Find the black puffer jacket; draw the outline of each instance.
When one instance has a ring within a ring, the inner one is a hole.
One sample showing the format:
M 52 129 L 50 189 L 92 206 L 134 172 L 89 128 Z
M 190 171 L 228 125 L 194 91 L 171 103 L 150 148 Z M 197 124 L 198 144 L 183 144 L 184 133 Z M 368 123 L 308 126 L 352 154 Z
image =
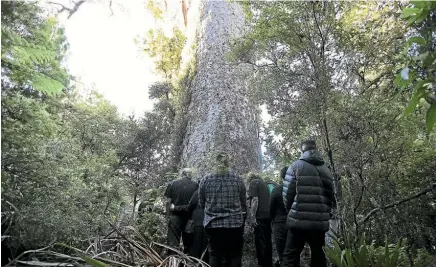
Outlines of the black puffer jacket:
M 296 229 L 307 230 L 328 231 L 329 227 L 329 221 L 333 198 L 333 188 L 332 175 L 328 167 L 324 165 L 324 161 L 322 155 L 317 150 L 310 150 L 303 153 L 299 160 L 296 161 L 288 168 L 284 182 L 282 195 L 285 206 L 288 212 L 287 224 L 289 228 Z

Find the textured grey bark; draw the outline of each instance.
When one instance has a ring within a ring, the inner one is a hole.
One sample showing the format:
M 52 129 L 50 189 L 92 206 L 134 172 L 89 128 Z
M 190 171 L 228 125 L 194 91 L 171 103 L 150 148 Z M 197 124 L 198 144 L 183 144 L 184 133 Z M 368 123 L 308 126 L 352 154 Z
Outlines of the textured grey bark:
M 197 173 L 200 177 L 212 170 L 213 158 L 216 151 L 228 152 L 231 158 L 232 169 L 241 174 L 245 173 L 251 170 L 260 170 L 258 127 L 257 113 L 247 94 L 248 78 L 252 69 L 245 65 L 230 64 L 226 59 L 227 54 L 231 48 L 231 41 L 243 34 L 244 26 L 244 16 L 241 6 L 237 3 L 224 0 L 218 1 L 203 1 L 201 18 L 197 29 L 198 39 L 197 62 L 197 71 L 190 89 L 191 99 L 187 115 L 188 121 L 185 134 L 181 161 L 183 166 L 193 167 L 197 169 Z

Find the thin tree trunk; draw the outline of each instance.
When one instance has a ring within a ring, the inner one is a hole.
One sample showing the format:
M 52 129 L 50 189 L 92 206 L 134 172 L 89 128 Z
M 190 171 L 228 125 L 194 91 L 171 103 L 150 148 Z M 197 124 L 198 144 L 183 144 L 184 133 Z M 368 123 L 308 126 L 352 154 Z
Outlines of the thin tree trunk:
M 135 217 L 135 213 L 137 201 L 138 188 L 138 184 L 135 183 L 134 193 L 133 204 L 133 211 L 132 215 L 134 219 Z

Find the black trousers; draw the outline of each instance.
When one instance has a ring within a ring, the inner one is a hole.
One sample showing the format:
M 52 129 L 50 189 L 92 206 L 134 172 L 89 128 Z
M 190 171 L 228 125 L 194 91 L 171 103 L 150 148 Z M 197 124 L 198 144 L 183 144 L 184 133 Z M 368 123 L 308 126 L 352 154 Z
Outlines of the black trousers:
M 272 250 L 271 227 L 271 219 L 256 219 L 258 225 L 254 229 L 255 241 L 256 253 L 257 255 L 258 265 L 262 267 L 272 267 Z
M 169 217 L 167 237 L 167 241 L 168 245 L 176 249 L 179 249 L 180 239 L 182 238 L 184 248 L 182 252 L 186 253 L 193 242 L 193 234 L 188 234 L 184 232 L 185 227 L 187 222 L 189 218 L 188 216 L 182 216 L 171 214 Z M 168 254 L 172 254 L 171 250 Z
M 207 243 L 207 237 L 205 229 L 203 226 L 195 226 L 193 237 L 193 241 L 192 245 L 188 248 L 188 255 L 196 258 L 200 259 L 204 252 L 205 253 L 203 258 L 202 260 L 208 264 L 209 258 L 208 252 L 205 252 L 206 249 L 208 244 Z
M 241 267 L 241 263 L 243 242 L 243 231 L 242 226 L 238 228 L 206 228 L 206 230 L 209 248 L 209 263 L 211 267 Z
M 288 228 L 285 221 L 284 223 L 274 223 L 272 229 L 276 248 L 279 259 L 279 262 L 282 263 L 283 261 L 283 255 L 286 243 L 287 234 Z
M 325 242 L 325 232 L 321 231 L 308 231 L 300 230 L 288 229 L 287 235 L 286 244 L 283 257 L 282 267 L 300 267 L 300 255 L 303 249 L 306 242 L 309 244 L 311 251 L 311 258 L 310 267 L 326 267 L 326 260 L 325 255 L 323 249 Z

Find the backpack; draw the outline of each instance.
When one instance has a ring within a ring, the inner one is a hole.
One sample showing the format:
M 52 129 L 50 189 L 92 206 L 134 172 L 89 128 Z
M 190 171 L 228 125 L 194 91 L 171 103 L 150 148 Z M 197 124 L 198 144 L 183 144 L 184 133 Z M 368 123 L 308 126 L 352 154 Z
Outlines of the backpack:
M 269 193 L 270 194 L 271 194 L 273 190 L 278 184 L 275 182 L 271 180 L 267 180 L 269 181 L 266 181 L 267 186 Z

